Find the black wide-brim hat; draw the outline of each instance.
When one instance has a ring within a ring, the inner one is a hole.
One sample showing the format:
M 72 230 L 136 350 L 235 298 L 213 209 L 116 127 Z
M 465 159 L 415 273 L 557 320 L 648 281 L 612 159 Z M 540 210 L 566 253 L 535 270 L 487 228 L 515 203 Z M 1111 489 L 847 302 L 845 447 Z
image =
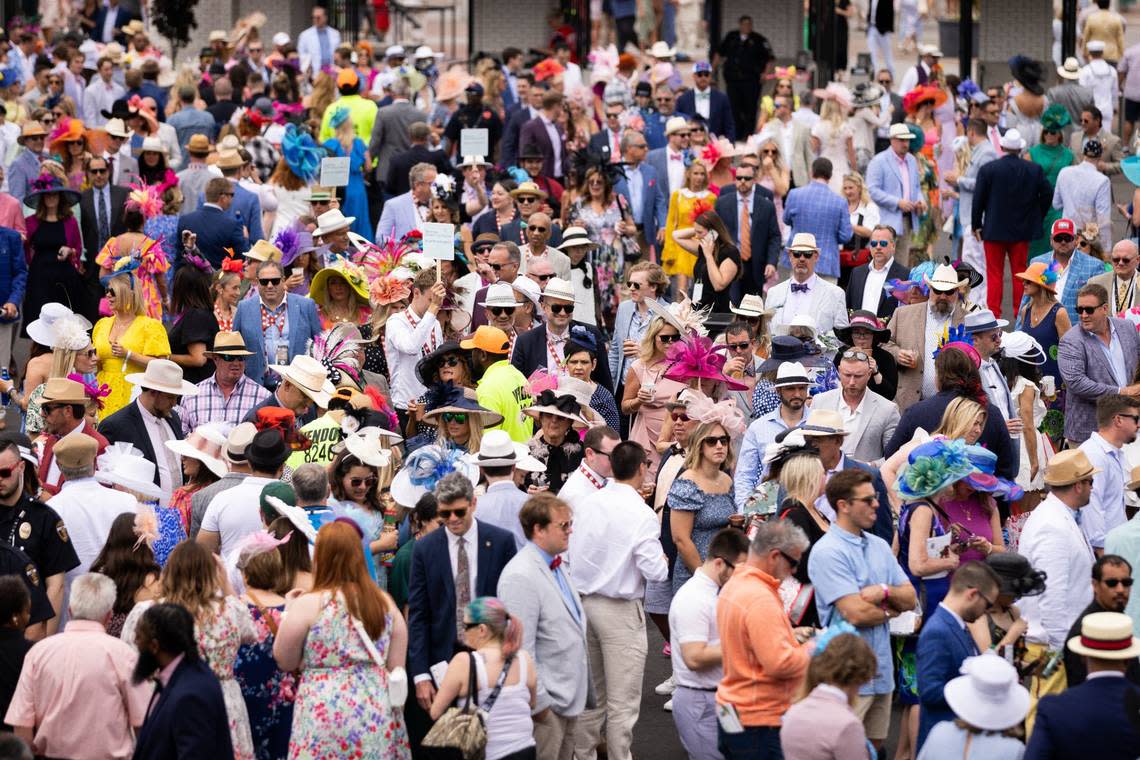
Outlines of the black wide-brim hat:
M 440 364 L 445 355 L 453 353 L 462 356 L 466 354 L 457 341 L 450 340 L 444 342 L 433 351 L 419 361 L 415 368 L 416 376 L 423 385 L 430 386 L 438 381 L 437 375 Z
M 976 269 L 964 261 L 960 260 L 954 264 L 954 268 L 958 275 L 960 282 L 966 282 L 971 289 L 979 287 L 984 281 L 983 275 Z
M 785 362 L 799 362 L 808 368 L 818 366 L 820 362 L 820 355 L 809 353 L 804 342 L 800 339 L 792 336 L 783 335 L 773 337 L 771 343 L 770 357 L 763 362 L 757 370 L 761 373 L 775 371 Z
M 1045 91 L 1044 82 L 1046 75 L 1046 70 L 1042 62 L 1020 55 L 1015 55 L 1009 59 L 1008 63 L 1013 77 L 1028 90 L 1035 95 L 1043 95 Z
M 854 329 L 863 329 L 872 333 L 873 339 L 873 345 L 877 346 L 888 341 L 890 335 L 890 331 L 874 313 L 864 310 L 856 310 L 851 314 L 849 326 L 843 327 L 836 327 L 833 331 L 836 337 L 846 346 L 853 346 L 851 334 Z
M 125 121 L 139 114 L 138 110 L 130 107 L 127 99 L 119 99 L 114 101 L 110 111 L 106 110 L 101 111 L 102 116 L 107 119 L 112 119 L 117 118 Z

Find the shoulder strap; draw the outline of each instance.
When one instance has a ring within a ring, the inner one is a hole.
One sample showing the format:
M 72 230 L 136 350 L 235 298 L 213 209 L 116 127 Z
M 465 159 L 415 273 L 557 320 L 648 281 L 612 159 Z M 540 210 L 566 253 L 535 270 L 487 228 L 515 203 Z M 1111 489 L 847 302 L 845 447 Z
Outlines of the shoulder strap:
M 510 669 L 512 666 L 514 658 L 513 653 L 505 659 L 495 686 L 484 703 L 484 708 L 485 712 L 489 713 L 497 699 L 504 685 Z M 473 668 L 472 673 L 475 673 Z

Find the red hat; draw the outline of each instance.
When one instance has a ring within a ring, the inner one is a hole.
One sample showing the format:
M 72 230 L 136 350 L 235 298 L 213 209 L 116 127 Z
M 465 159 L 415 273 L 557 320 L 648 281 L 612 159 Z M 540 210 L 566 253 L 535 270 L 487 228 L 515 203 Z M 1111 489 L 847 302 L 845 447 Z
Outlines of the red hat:
M 1075 237 L 1076 232 L 1074 222 L 1071 220 L 1066 218 L 1062 218 L 1055 221 L 1052 226 L 1051 233 L 1051 237 L 1054 237 L 1059 234 L 1066 234 Z

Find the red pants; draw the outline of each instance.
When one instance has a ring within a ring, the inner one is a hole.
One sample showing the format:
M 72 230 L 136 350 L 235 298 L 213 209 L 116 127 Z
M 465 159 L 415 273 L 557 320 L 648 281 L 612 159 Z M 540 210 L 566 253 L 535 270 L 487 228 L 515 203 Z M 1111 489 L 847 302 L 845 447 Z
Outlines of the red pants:
M 1003 295 L 1005 258 L 1008 253 L 1011 264 L 1011 275 L 1025 271 L 1028 261 L 1028 241 L 983 241 L 986 262 L 987 306 L 997 317 L 1001 317 Z M 1023 282 L 1020 278 L 1012 277 L 1012 305 L 1015 314 L 1022 298 Z

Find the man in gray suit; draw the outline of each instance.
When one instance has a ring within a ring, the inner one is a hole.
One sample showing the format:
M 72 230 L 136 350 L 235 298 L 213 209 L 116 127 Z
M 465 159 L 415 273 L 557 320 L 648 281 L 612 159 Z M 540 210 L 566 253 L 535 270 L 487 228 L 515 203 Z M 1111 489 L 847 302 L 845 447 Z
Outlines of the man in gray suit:
M 576 723 L 592 694 L 587 654 L 585 611 L 569 574 L 561 566 L 561 555 L 568 550 L 573 510 L 568 505 L 549 493 L 539 493 L 529 499 L 520 510 L 519 519 L 528 542 L 505 566 L 500 576 L 497 592 L 510 614 L 522 621 L 523 647 L 535 660 L 538 676 L 534 723 L 538 757 L 555 760 L 571 760 Z
M 408 129 L 414 122 L 427 122 L 427 115 L 413 105 L 408 99 L 409 91 L 407 79 L 399 76 L 389 88 L 394 102 L 377 110 L 369 145 L 370 154 L 377 159 L 376 179 L 382 184 L 387 180 L 389 168 L 389 164 L 393 156 L 406 150 L 411 146 Z
M 1076 310 L 1080 321 L 1061 338 L 1058 349 L 1058 362 L 1061 375 L 1067 389 L 1064 428 L 1065 437 L 1073 448 L 1087 440 L 1096 426 L 1096 403 L 1098 398 L 1107 394 L 1140 395 L 1140 383 L 1133 383 L 1140 354 L 1140 337 L 1130 321 L 1111 317 L 1107 291 L 1102 286 L 1089 283 L 1081 288 L 1077 296 Z
M 866 463 L 879 467 L 884 457 L 884 449 L 893 436 L 901 416 L 896 404 L 867 388 L 871 375 L 870 355 L 858 349 L 848 349 L 841 357 L 838 370 L 841 387 L 817 395 L 812 401 L 812 410 L 826 409 L 842 413 L 844 420 L 844 426 L 848 433 L 842 444 L 842 453 Z
M 965 173 L 960 177 L 953 171 L 945 175 L 946 182 L 959 190 L 959 218 L 963 228 L 963 240 L 962 259 L 985 277 L 987 267 L 982 242 L 973 236 L 971 226 L 972 203 L 978 172 L 982 166 L 998 157 L 996 151 L 987 137 L 987 124 L 979 119 L 972 119 L 967 123 L 966 136 L 971 149 L 971 158 Z M 985 306 L 986 289 L 983 278 L 982 283 L 970 290 L 970 301 L 980 306 Z

